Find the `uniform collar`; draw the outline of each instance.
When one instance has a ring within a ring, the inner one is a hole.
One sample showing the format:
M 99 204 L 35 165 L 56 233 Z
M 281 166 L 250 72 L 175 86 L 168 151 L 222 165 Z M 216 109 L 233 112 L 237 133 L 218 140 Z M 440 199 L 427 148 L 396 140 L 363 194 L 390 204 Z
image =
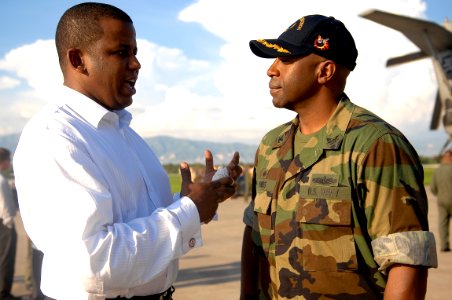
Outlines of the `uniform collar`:
M 330 149 L 332 150 L 340 148 L 353 112 L 354 106 L 344 92 L 335 110 L 328 121 L 325 127 L 326 129 L 323 134 L 321 144 L 323 149 Z M 293 140 L 294 135 L 299 126 L 299 119 L 297 115 L 293 120 L 287 123 L 285 128 L 274 141 L 273 148 L 278 148 L 283 146 L 289 139 Z
M 286 123 L 283 130 L 270 146 L 274 149 L 278 151 L 278 157 L 284 158 L 282 164 L 282 168 L 287 171 L 287 174 L 295 174 L 304 169 L 308 168 L 317 162 L 323 154 L 325 150 L 334 150 L 340 148 L 343 140 L 355 106 L 350 101 L 344 93 L 334 112 L 323 129 L 319 133 L 312 136 L 307 142 L 304 148 L 303 154 L 299 153 L 294 153 L 294 142 L 295 134 L 299 126 L 299 120 L 298 116 L 288 123 Z
M 345 93 L 344 93 L 341 98 L 335 111 L 330 118 L 326 125 L 325 137 L 324 142 L 324 149 L 330 149 L 332 150 L 340 148 L 350 122 L 355 106 L 351 102 Z

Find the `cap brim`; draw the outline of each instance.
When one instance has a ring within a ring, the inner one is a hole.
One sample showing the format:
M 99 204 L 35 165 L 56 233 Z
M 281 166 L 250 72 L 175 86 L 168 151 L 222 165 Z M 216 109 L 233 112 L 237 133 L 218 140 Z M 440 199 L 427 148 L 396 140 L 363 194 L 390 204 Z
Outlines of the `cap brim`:
M 250 40 L 249 44 L 251 51 L 257 56 L 264 58 L 288 57 L 297 56 L 303 56 L 313 52 L 308 49 L 297 47 L 281 40 L 275 39 L 267 39 L 265 40 L 261 39 L 259 40 Z

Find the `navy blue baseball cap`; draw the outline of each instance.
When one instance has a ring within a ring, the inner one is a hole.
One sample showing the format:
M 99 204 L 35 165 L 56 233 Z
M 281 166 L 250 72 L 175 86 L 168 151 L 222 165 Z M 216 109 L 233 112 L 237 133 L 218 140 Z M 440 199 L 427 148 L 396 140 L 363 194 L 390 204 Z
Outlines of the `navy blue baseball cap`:
M 267 58 L 304 56 L 313 53 L 333 61 L 351 70 L 355 68 L 358 54 L 353 37 L 342 22 L 332 17 L 328 17 L 320 15 L 308 15 L 297 20 L 285 31 L 276 39 L 265 39 L 251 40 L 249 44 L 252 52 L 259 57 Z

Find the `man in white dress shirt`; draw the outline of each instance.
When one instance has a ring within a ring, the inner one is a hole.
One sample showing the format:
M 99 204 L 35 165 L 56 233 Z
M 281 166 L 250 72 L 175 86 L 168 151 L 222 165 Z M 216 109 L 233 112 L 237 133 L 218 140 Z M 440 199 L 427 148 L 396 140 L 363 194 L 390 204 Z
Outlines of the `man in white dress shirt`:
M 124 11 L 110 5 L 97 3 L 82 3 L 67 10 L 58 23 L 55 41 L 65 82 L 60 92 L 49 96 L 52 103 L 32 118 L 23 130 L 14 159 L 16 183 L 24 226 L 32 241 L 44 253 L 41 289 L 51 299 L 65 300 L 96 299 L 171 299 L 172 285 L 176 278 L 179 258 L 193 248 L 201 245 L 201 223 L 211 221 L 220 202 L 233 195 L 235 189 L 233 183 L 240 173 L 237 152 L 228 167 L 230 177 L 193 184 L 190 180 L 190 172 L 187 164 L 181 164 L 182 182 L 181 195 L 172 196 L 167 176 L 158 159 L 143 140 L 129 126 L 131 115 L 125 108 L 131 104 L 140 65 L 136 57 L 137 49 L 135 30 L 131 19 Z M 206 151 L 206 171 L 212 178 L 213 168 L 212 154 Z

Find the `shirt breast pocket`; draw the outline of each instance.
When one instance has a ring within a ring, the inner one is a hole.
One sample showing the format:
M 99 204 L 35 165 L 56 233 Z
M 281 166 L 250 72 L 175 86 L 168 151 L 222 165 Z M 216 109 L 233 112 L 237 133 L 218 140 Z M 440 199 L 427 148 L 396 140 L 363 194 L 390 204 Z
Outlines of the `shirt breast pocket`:
M 303 269 L 307 271 L 322 271 L 326 272 L 349 271 L 353 271 L 358 268 L 355 245 L 353 236 L 352 207 L 351 192 L 349 187 L 302 186 L 300 190 L 300 197 L 297 210 L 297 218 L 301 231 L 302 238 L 299 241 L 299 246 L 302 251 L 302 260 Z
M 271 238 L 274 233 L 272 225 L 271 216 L 271 209 L 270 209 L 272 201 L 273 193 L 276 184 L 275 180 L 262 179 L 257 181 L 256 190 L 256 195 L 254 201 L 254 212 L 256 216 L 253 226 L 256 232 L 259 232 L 259 242 L 263 249 L 264 253 L 268 256 Z

